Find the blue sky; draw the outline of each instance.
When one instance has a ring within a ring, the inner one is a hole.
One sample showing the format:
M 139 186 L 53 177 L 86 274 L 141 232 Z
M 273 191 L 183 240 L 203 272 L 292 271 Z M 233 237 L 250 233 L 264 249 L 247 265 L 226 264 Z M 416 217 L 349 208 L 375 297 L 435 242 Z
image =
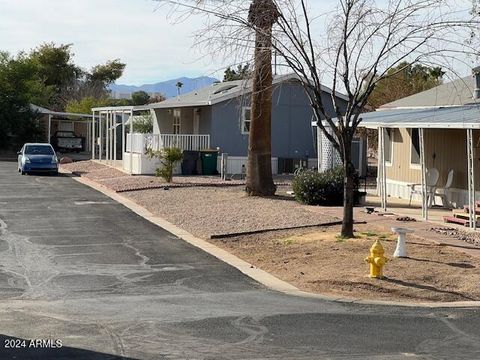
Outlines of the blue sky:
M 166 9 L 158 9 L 158 5 L 150 0 L 0 0 L 0 49 L 14 54 L 22 50 L 29 50 L 44 42 L 73 43 L 76 63 L 85 68 L 104 62 L 108 59 L 119 58 L 128 64 L 124 75 L 118 82 L 138 85 L 148 82 L 156 82 L 183 76 L 221 75 L 223 64 L 213 61 L 210 57 L 202 59 L 198 49 L 193 48 L 192 32 L 201 27 L 201 20 L 196 18 L 175 26 L 166 18 L 167 14 Z

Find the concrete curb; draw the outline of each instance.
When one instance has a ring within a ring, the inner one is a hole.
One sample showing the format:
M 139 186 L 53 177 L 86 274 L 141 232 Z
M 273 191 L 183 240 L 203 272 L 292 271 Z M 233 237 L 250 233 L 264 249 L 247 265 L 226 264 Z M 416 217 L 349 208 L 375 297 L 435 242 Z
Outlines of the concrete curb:
M 91 180 L 80 177 L 75 177 L 64 171 L 63 174 L 70 176 L 75 180 L 100 192 L 128 208 L 140 216 L 171 233 L 192 245 L 206 252 L 224 262 L 236 268 L 244 274 L 270 289 L 288 295 L 321 300 L 368 305 L 376 305 L 406 307 L 427 308 L 475 308 L 480 307 L 480 301 L 443 302 L 431 302 L 415 303 L 392 301 L 378 301 L 340 296 L 316 294 L 303 291 L 292 285 L 284 281 L 279 279 L 267 272 L 262 270 L 226 251 L 206 241 L 196 237 L 184 230 L 160 217 L 154 215 L 146 209 L 127 198 Z

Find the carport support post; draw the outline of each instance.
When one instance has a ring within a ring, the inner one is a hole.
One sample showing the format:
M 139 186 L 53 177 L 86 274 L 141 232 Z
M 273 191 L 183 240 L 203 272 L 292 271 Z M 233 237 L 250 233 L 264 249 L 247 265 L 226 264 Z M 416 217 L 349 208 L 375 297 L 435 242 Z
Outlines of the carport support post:
M 467 150 L 468 172 L 467 176 L 468 186 L 469 210 L 469 224 L 470 228 L 476 230 L 476 210 L 475 187 L 474 165 L 473 129 L 467 129 Z
M 377 195 L 380 196 L 381 200 L 381 206 L 383 209 L 383 204 L 382 183 L 382 144 L 382 134 L 383 128 L 379 127 L 378 130 L 378 141 L 377 168 Z
M 48 116 L 48 130 L 47 135 L 48 133 L 47 137 L 48 136 L 47 142 L 50 143 L 51 143 L 51 124 L 52 116 L 50 113 Z
M 112 111 L 110 111 L 110 156 L 111 164 L 114 165 L 114 112 Z
M 107 117 L 108 121 L 107 121 L 108 143 L 108 159 L 107 163 L 109 164 L 112 156 L 111 151 L 111 115 L 110 111 L 107 110 Z
M 91 133 L 91 124 L 90 122 L 86 122 L 86 128 L 87 133 L 85 139 L 85 149 L 87 152 L 90 147 Z
M 99 127 L 98 125 L 99 131 L 99 159 L 101 162 L 102 158 L 103 154 L 102 155 L 103 149 L 103 135 L 102 116 L 102 112 L 99 112 Z
M 92 156 L 92 160 L 95 160 L 95 111 L 92 111 L 92 117 L 91 136 L 91 146 Z
M 133 173 L 133 111 L 130 111 L 130 175 L 134 174 Z
M 108 161 L 109 165 L 112 159 L 112 114 L 109 110 L 108 113 Z
M 114 166 L 116 166 L 117 154 L 117 113 L 116 110 L 113 114 L 113 120 L 114 126 L 113 124 L 114 140 L 114 150 L 113 154 L 114 160 Z
M 426 222 L 428 219 L 428 207 L 429 203 L 428 192 L 426 181 L 426 165 L 425 160 L 424 137 L 424 129 L 420 127 L 419 132 L 420 153 L 421 175 L 422 201 L 422 217 Z
M 109 149 L 109 153 L 108 162 L 110 165 L 112 158 L 112 140 L 111 123 L 112 123 L 111 118 L 111 113 L 112 112 L 108 111 L 108 124 L 109 142 L 108 141 Z
M 122 154 L 122 162 L 124 157 L 123 154 L 124 154 L 126 150 L 125 137 L 125 113 L 122 109 L 122 140 L 121 144 Z
M 387 205 L 386 182 L 386 171 L 384 151 L 385 142 L 384 139 L 385 128 L 381 127 L 378 130 L 379 149 L 378 164 L 378 183 L 381 200 L 381 207 L 383 211 L 387 211 Z
M 108 140 L 109 136 L 108 131 L 108 112 L 106 112 L 104 113 L 105 121 L 105 157 L 105 161 L 108 162 L 109 153 L 109 149 L 108 144 L 109 144 Z
M 386 129 L 383 129 L 382 136 L 382 178 L 383 196 L 384 210 L 387 211 L 387 200 L 388 196 L 387 189 L 387 180 L 386 169 L 385 148 L 385 135 Z
M 106 152 L 105 157 L 106 163 L 108 163 L 109 157 L 109 114 L 107 110 L 105 113 L 105 148 Z

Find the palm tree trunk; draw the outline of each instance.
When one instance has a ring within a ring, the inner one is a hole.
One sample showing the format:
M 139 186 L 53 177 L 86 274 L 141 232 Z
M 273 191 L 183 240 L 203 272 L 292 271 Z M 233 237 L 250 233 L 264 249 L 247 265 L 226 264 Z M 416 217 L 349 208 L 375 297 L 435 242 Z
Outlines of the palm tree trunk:
M 256 27 L 255 58 L 255 67 L 253 77 L 251 121 L 250 126 L 247 171 L 247 179 L 246 192 L 252 196 L 271 196 L 275 194 L 276 188 L 273 182 L 271 160 L 271 126 L 272 104 L 272 86 L 273 78 L 271 61 L 272 63 L 272 27 L 278 16 L 278 11 L 272 0 L 253 0 L 250 8 L 249 21 Z

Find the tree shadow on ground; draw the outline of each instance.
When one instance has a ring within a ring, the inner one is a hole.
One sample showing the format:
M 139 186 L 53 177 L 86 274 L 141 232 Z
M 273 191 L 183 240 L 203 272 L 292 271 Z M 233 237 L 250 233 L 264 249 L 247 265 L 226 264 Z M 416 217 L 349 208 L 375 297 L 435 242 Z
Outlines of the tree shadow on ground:
M 414 283 L 401 280 L 392 278 L 384 277 L 383 279 L 384 281 L 407 287 L 415 288 L 434 292 L 443 294 L 450 295 L 461 298 L 467 300 L 474 301 L 479 300 L 465 295 L 455 291 L 451 291 L 443 290 L 437 288 L 433 286 Z
M 420 258 L 406 257 L 407 259 L 420 262 L 426 262 L 435 263 L 443 265 L 446 265 L 458 268 L 462 268 L 467 269 L 476 268 L 476 266 L 472 265 L 473 264 L 458 262 L 459 263 L 449 262 L 444 262 L 433 260 Z
M 1 344 L 0 349 L 0 359 L 43 360 L 78 360 L 82 359 L 97 360 L 134 360 L 136 359 L 121 356 L 82 349 L 65 346 L 59 347 L 41 347 L 40 343 L 35 346 L 36 342 L 35 340 L 28 340 L 5 335 L 0 335 L 0 340 Z M 55 339 L 53 339 L 51 343 L 55 343 Z
M 470 246 L 466 246 L 454 244 L 449 243 L 441 246 L 449 247 L 465 249 L 472 250 L 476 250 L 480 251 L 480 246 L 468 243 Z M 461 242 L 465 240 L 463 240 L 457 239 L 453 239 Z

